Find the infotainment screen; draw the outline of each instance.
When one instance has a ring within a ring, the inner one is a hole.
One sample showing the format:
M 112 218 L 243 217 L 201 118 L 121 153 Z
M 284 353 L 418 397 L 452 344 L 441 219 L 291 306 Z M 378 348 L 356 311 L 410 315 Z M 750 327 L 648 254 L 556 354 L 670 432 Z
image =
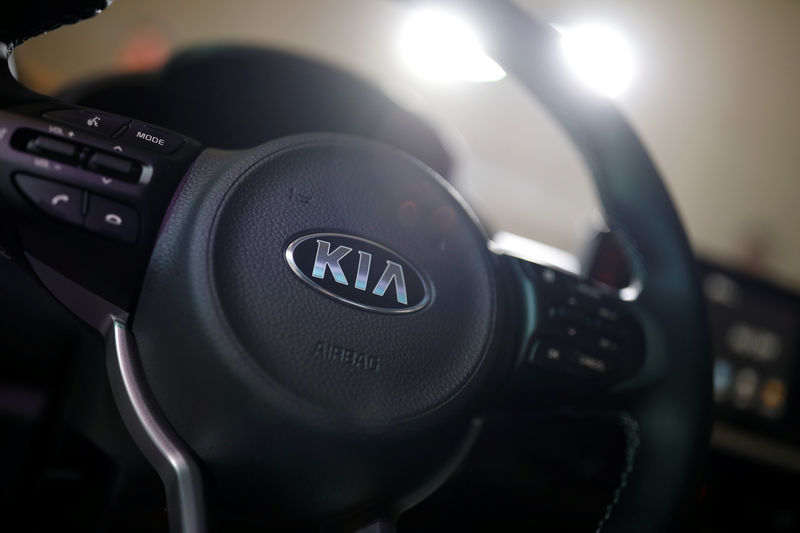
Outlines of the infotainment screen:
M 785 414 L 798 352 L 798 329 L 800 325 L 800 297 L 744 275 L 706 266 L 703 275 L 703 289 L 708 303 L 710 325 L 715 358 L 714 375 L 714 391 L 717 404 L 727 409 L 779 422 Z

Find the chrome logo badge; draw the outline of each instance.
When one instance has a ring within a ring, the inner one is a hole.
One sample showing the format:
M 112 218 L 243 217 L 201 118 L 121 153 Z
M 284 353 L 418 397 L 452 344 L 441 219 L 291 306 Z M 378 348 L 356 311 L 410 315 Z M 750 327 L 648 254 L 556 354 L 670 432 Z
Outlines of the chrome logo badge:
M 431 300 L 432 292 L 430 283 L 406 260 L 390 249 L 367 239 L 339 233 L 315 233 L 300 237 L 289 244 L 285 252 L 285 258 L 293 272 L 305 282 L 326 295 L 339 301 L 361 309 L 385 313 L 410 313 L 424 308 Z

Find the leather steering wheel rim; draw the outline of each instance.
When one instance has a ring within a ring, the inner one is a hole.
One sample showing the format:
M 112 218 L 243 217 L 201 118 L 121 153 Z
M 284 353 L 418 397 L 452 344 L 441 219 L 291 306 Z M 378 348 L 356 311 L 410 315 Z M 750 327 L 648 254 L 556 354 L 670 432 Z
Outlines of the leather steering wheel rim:
M 490 2 L 466 1 L 475 20 L 481 23 L 489 54 L 514 75 L 544 104 L 577 145 L 591 172 L 610 228 L 622 243 L 641 291 L 639 298 L 663 333 L 650 338 L 661 343 L 647 345 L 648 359 L 665 369 L 658 378 L 647 377 L 647 369 L 641 379 L 654 379 L 645 392 L 630 398 L 634 405 L 626 409 L 629 432 L 639 433 L 630 472 L 623 473 L 621 485 L 604 520 L 604 528 L 613 531 L 669 531 L 680 523 L 699 486 L 699 474 L 708 446 L 711 422 L 711 360 L 704 308 L 692 251 L 675 207 L 648 153 L 628 123 L 611 103 L 578 87 L 559 61 L 558 42 L 553 29 L 536 22 L 508 1 Z

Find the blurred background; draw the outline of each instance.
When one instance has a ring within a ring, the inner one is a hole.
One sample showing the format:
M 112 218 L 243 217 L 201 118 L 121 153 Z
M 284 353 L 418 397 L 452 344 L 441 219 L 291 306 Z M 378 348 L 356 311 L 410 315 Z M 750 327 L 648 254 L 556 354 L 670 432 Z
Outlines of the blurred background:
M 573 147 L 545 113 L 512 78 L 489 70 L 487 80 L 442 79 L 436 65 L 420 65 L 407 44 L 411 9 L 402 3 L 373 0 L 236 1 L 222 2 L 187 0 L 118 0 L 97 18 L 32 39 L 14 52 L 20 79 L 37 91 L 52 95 L 76 83 L 121 73 L 157 70 L 176 52 L 208 43 L 239 43 L 290 51 L 335 65 L 377 85 L 395 101 L 423 118 L 436 130 L 455 162 L 451 178 L 491 228 L 508 230 L 577 254 L 584 243 L 597 204 L 586 169 Z M 669 2 L 646 0 L 525 0 L 520 3 L 536 17 L 567 31 L 589 25 L 610 31 L 623 45 L 623 57 L 600 57 L 625 71 L 612 89 L 616 102 L 643 138 L 673 194 L 697 253 L 706 258 L 753 273 L 790 287 L 800 288 L 800 160 L 800 63 L 796 60 L 800 42 L 800 2 L 793 0 L 676 0 Z

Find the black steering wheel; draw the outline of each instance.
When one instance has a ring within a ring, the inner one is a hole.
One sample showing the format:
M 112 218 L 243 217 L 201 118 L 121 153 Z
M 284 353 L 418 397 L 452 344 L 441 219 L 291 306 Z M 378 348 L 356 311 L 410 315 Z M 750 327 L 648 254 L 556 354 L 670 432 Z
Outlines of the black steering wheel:
M 621 293 L 517 256 L 491 242 L 466 204 L 439 175 L 409 155 L 365 138 L 322 133 L 293 136 L 241 151 L 214 150 L 173 131 L 125 117 L 66 104 L 25 90 L 6 69 L 0 75 L 0 257 L 15 262 L 42 283 L 60 302 L 107 339 L 107 367 L 116 402 L 131 435 L 164 480 L 173 531 L 204 531 L 209 527 L 206 506 L 268 524 L 270 513 L 279 512 L 308 524 L 390 530 L 397 516 L 439 487 L 469 451 L 484 418 L 496 409 L 533 410 L 561 405 L 615 414 L 625 430 L 628 448 L 619 484 L 597 530 L 666 531 L 678 527 L 694 494 L 711 427 L 711 363 L 702 300 L 686 235 L 663 183 L 636 135 L 610 103 L 577 87 L 563 70 L 553 33 L 507 1 L 471 0 L 451 4 L 479 22 L 490 53 L 544 103 L 573 139 L 591 169 L 608 222 L 625 247 L 636 282 Z M 46 29 L 93 15 L 106 1 L 87 0 L 57 4 L 45 13 L 29 7 L 14 8 L 0 25 L 0 40 L 12 46 Z

